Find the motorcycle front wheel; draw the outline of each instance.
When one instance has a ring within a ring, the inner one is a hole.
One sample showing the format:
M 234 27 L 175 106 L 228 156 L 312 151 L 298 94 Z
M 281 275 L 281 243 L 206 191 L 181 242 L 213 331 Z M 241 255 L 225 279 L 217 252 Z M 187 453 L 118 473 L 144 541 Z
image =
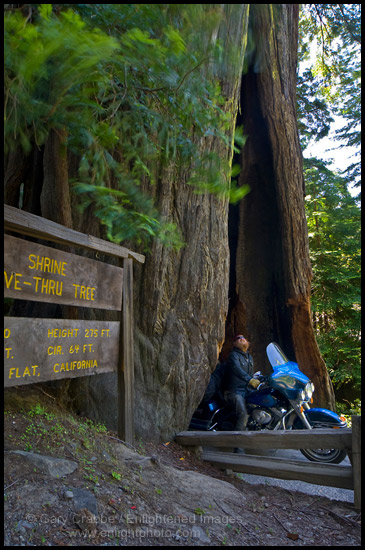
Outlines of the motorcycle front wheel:
M 300 451 L 308 460 L 319 463 L 328 464 L 339 464 L 346 458 L 347 454 L 346 450 L 342 449 L 300 449 Z M 303 424 L 298 417 L 293 424 L 294 429 L 303 429 Z M 315 429 L 315 427 L 312 428 Z
M 300 452 L 309 460 L 314 462 L 323 463 L 327 463 L 338 464 L 342 462 L 346 458 L 347 454 L 345 450 L 341 449 L 300 449 Z

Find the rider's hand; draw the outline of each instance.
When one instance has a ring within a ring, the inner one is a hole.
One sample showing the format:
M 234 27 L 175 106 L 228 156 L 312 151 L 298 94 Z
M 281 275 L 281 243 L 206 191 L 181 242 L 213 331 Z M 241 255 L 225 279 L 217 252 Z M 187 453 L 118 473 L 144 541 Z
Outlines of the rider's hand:
M 260 381 L 258 379 L 252 378 L 248 383 L 248 385 L 252 386 L 255 390 L 260 384 Z

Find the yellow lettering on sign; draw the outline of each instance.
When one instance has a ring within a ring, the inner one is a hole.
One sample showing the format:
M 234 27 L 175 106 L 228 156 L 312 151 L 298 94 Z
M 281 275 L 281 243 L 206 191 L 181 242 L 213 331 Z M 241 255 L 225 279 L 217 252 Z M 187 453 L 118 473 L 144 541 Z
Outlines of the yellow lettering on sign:
M 97 367 L 97 360 L 84 360 L 80 361 L 75 361 L 63 363 L 56 363 L 54 364 L 53 369 L 55 373 L 59 373 L 65 371 L 70 371 L 75 369 L 75 368 L 79 369 L 92 368 Z
M 94 295 L 96 288 L 97 287 L 90 287 L 82 285 L 76 284 L 72 284 L 75 288 L 75 293 L 74 297 L 79 299 L 95 301 L 95 297 Z
M 41 286 L 41 293 L 43 294 L 44 290 L 46 292 L 44 293 L 49 293 L 48 290 L 49 280 L 46 279 L 42 279 Z
M 35 285 L 34 290 L 37 294 L 39 291 L 43 294 L 51 294 L 59 296 L 62 296 L 63 285 L 63 281 L 57 281 L 50 279 L 45 279 L 41 277 L 37 276 L 33 276 L 33 280 Z M 4 269 L 4 282 L 7 289 L 13 287 L 14 290 L 22 290 L 21 284 L 25 285 L 32 286 L 33 283 L 28 281 L 22 281 L 23 275 L 20 273 L 11 272 L 9 275 Z
M 31 253 L 28 257 L 28 258 L 32 265 L 28 265 L 29 269 L 34 269 L 35 267 L 35 260 L 32 258 L 36 258 L 36 255 L 32 254 Z
M 64 329 L 56 328 L 54 329 L 48 329 L 48 337 L 54 338 L 67 337 L 77 337 L 78 335 L 79 328 Z
M 28 255 L 29 262 L 28 269 L 34 269 L 39 270 L 45 272 L 66 276 L 65 269 L 68 262 L 62 261 L 58 261 L 55 259 L 44 256 L 40 256 L 33 254 Z
M 11 275 L 10 280 L 7 273 L 4 269 L 4 276 L 6 288 L 10 288 L 10 285 L 12 281 L 14 274 L 15 273 L 11 273 Z
M 18 273 L 15 274 L 14 289 L 19 290 L 21 290 L 21 287 L 19 285 L 18 277 L 23 277 L 23 275 Z
M 33 279 L 34 279 L 36 284 L 35 288 L 35 292 L 38 292 L 38 284 L 41 279 L 42 281 L 42 278 L 37 276 L 34 276 Z
M 17 378 L 21 378 L 25 376 L 40 376 L 40 372 L 36 371 L 39 367 L 38 365 L 34 365 L 30 367 L 26 366 L 26 367 L 22 369 L 22 374 L 19 373 L 20 369 L 19 367 L 13 367 L 9 369 L 9 379 L 12 379 L 13 377 Z M 30 368 L 32 369 L 32 373 L 30 372 Z
M 19 277 L 23 277 L 23 275 L 19 273 L 11 272 L 10 276 L 10 278 L 8 274 L 4 269 L 4 274 L 5 284 L 6 288 L 10 288 L 13 281 L 15 291 L 16 290 L 22 290 L 20 286 L 19 287 L 20 282 L 18 279 Z
M 34 289 L 36 293 L 40 291 L 41 293 L 57 295 L 58 296 L 62 296 L 63 286 L 63 281 L 56 281 L 49 279 L 45 279 L 41 277 L 37 276 L 33 276 L 35 283 L 35 289 Z
M 48 355 L 59 355 L 63 353 L 62 350 L 62 346 L 49 346 L 47 350 Z

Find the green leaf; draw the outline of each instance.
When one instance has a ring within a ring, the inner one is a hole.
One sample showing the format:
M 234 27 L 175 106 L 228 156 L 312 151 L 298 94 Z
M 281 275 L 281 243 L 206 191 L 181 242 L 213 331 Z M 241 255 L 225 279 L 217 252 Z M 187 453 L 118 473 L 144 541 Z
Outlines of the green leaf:
M 38 9 L 41 17 L 47 20 L 49 20 L 50 17 L 52 12 L 52 4 L 40 4 Z

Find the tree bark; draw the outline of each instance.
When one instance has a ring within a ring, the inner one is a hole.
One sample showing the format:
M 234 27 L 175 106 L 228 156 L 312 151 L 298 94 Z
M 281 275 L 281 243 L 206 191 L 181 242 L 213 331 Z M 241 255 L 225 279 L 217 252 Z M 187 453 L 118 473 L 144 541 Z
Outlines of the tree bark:
M 187 427 L 193 412 L 204 393 L 210 374 L 215 367 L 225 335 L 224 330 L 228 304 L 229 260 L 228 233 L 228 202 L 207 194 L 198 196 L 186 183 L 189 174 L 179 172 L 171 165 L 161 175 L 155 194 L 156 203 L 167 220 L 177 223 L 187 245 L 178 252 L 168 249 L 155 242 L 144 266 L 135 266 L 135 363 L 136 425 L 138 434 L 147 438 L 170 438 L 173 433 Z M 230 115 L 229 139 L 233 139 L 243 60 L 247 36 L 248 5 L 224 4 L 222 10 L 222 16 L 216 35 L 224 46 L 225 55 L 220 64 L 209 68 L 220 77 L 222 91 L 226 99 L 226 108 Z M 217 151 L 223 159 L 231 158 L 232 152 L 210 138 L 196 145 L 205 150 Z
M 46 141 L 43 160 L 44 175 L 42 191 L 40 196 L 41 204 L 42 216 L 68 227 L 72 228 L 72 221 L 70 191 L 68 176 L 67 149 L 67 133 L 65 129 L 51 129 Z
M 299 5 L 279 4 L 275 5 L 251 5 L 250 20 L 251 38 L 255 48 L 247 73 L 243 77 L 241 93 L 244 132 L 248 137 L 242 156 L 241 183 L 249 184 L 251 191 L 240 203 L 238 221 L 238 239 L 236 263 L 236 305 L 231 314 L 228 326 L 228 336 L 235 332 L 243 332 L 251 342 L 257 370 L 270 371 L 264 348 L 271 341 L 278 341 L 291 360 L 296 360 L 300 367 L 315 384 L 315 404 L 334 409 L 334 394 L 327 370 L 317 345 L 312 325 L 310 305 L 310 287 L 312 274 L 309 256 L 308 234 L 305 215 L 302 158 L 296 122 L 296 72 Z
M 26 155 L 19 146 L 16 150 L 8 153 L 5 163 L 4 178 L 4 203 L 15 207 L 19 207 L 20 186 L 23 180 L 26 163 Z

